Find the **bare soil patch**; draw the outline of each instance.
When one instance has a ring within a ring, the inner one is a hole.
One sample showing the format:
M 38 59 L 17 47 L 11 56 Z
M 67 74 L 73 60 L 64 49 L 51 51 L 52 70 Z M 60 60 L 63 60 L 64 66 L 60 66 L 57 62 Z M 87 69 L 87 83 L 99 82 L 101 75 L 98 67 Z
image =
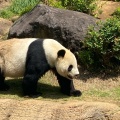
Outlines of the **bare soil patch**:
M 33 99 L 21 101 L 16 100 L 4 99 L 0 99 L 0 120 L 119 120 L 120 116 L 120 108 L 117 106 L 113 104 L 96 102 L 83 102 L 79 101 L 65 102 L 59 102 L 43 101 L 33 100 Z
M 12 25 L 13 23 L 9 20 L 1 18 L 0 19 L 0 40 L 8 38 L 7 37 L 7 35 L 9 31 L 9 29 Z
M 99 1 L 98 4 L 99 9 L 103 12 L 99 15 L 98 14 L 98 18 L 102 19 L 103 20 L 107 19 L 105 18 L 110 18 L 113 12 L 119 7 L 120 7 L 120 2 L 106 1 Z
M 12 0 L 0 0 L 0 9 L 4 9 L 6 7 L 10 5 L 10 1 Z

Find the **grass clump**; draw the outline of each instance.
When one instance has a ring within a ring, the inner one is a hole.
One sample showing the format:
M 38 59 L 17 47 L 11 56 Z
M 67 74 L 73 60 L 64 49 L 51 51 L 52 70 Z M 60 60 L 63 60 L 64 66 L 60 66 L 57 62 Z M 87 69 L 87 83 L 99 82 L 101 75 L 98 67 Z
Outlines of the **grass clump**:
M 20 16 L 25 13 L 29 11 L 36 5 L 39 3 L 41 3 L 45 4 L 49 6 L 53 6 L 54 7 L 67 9 L 77 11 L 82 12 L 93 15 L 94 11 L 96 8 L 96 3 L 95 1 L 97 0 L 88 0 L 90 1 L 84 0 L 24 0 L 26 1 L 20 0 L 12 0 L 11 3 L 11 5 L 5 9 L 1 10 L 0 13 L 0 17 L 5 18 L 11 18 L 11 17 L 16 15 Z
M 20 0 L 12 0 L 11 5 L 5 9 L 1 10 L 0 13 L 0 17 L 5 18 L 9 18 L 16 15 L 21 15 L 31 10 L 35 5 L 39 3 L 39 0 L 24 0 L 26 1 Z
M 106 91 L 95 89 L 91 89 L 93 90 L 89 90 L 86 94 L 89 96 L 97 97 L 102 98 L 110 97 L 110 93 Z
M 38 83 L 38 91 L 42 93 L 43 94 L 39 97 L 35 99 L 40 100 L 57 101 L 59 102 L 64 101 L 78 100 L 81 101 L 81 100 L 88 101 L 105 101 L 109 102 L 109 101 L 117 103 L 120 99 L 120 79 L 118 78 L 116 78 L 116 81 L 112 81 L 111 79 L 105 80 L 100 79 L 96 78 L 90 78 L 86 83 L 82 81 L 82 78 L 79 79 L 81 80 L 74 80 L 74 84 L 76 89 L 81 90 L 82 94 L 82 96 L 78 97 L 72 97 L 65 95 L 60 92 L 60 88 L 58 84 L 58 82 L 56 78 L 52 72 L 47 72 L 45 76 L 42 77 Z M 9 77 L 9 79 L 5 81 L 10 87 L 11 88 L 7 91 L 0 91 L 0 99 L 15 99 L 20 100 L 31 99 L 29 98 L 24 98 L 22 91 L 22 79 L 10 79 Z M 84 76 L 84 77 L 88 79 L 88 75 Z

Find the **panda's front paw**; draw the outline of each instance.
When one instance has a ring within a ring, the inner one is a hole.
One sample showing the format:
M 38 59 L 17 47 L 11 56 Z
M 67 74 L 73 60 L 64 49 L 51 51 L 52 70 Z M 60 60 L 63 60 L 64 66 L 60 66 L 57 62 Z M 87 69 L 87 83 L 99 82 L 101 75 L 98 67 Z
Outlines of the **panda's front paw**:
M 77 97 L 82 95 L 82 92 L 78 90 L 75 90 L 70 92 L 70 96 L 72 96 Z
M 10 88 L 7 84 L 3 83 L 5 84 L 0 85 L 0 91 L 6 91 L 10 89 Z

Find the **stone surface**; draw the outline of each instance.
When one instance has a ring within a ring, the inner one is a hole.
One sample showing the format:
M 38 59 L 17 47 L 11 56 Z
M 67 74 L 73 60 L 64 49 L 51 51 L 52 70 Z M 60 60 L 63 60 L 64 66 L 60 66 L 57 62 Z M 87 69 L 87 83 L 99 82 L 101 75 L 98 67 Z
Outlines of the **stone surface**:
M 82 41 L 86 35 L 88 27 L 91 25 L 95 25 L 97 19 L 96 19 L 93 17 L 83 13 L 67 10 L 54 8 L 41 4 L 42 5 L 37 5 L 34 9 L 29 12 L 25 14 L 16 21 L 10 29 L 9 33 L 8 38 L 12 38 L 16 37 L 21 38 L 31 37 L 40 38 L 52 38 L 57 40 L 61 43 L 66 47 L 72 50 L 72 51 L 76 51 L 80 49 L 81 44 L 80 43 L 81 39 Z

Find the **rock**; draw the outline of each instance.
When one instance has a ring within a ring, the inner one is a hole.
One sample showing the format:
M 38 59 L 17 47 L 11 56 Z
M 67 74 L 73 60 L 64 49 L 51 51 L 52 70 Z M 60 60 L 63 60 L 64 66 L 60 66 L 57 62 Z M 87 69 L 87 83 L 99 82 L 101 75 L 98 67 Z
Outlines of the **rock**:
M 16 37 L 21 38 L 31 37 L 40 38 L 52 38 L 57 40 L 62 44 L 69 49 L 75 51 L 79 50 L 81 46 L 80 41 L 83 40 L 86 35 L 88 27 L 91 25 L 95 25 L 97 19 L 89 15 L 79 12 L 68 10 L 61 9 L 49 7 L 45 5 L 41 4 L 39 5 L 37 5 L 34 9 L 29 12 L 25 14 L 16 21 L 11 28 L 9 32 L 8 38 L 12 38 Z

